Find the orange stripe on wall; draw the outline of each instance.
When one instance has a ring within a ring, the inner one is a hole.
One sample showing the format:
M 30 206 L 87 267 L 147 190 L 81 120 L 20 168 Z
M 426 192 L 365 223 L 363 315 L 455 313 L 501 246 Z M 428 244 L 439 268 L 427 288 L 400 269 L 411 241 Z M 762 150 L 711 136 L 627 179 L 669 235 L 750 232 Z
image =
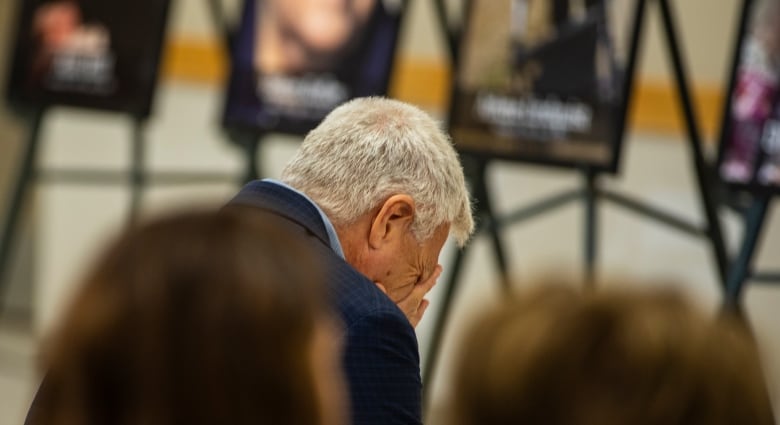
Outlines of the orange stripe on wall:
M 221 84 L 225 79 L 227 68 L 227 51 L 214 39 L 184 38 L 175 38 L 167 43 L 164 53 L 162 70 L 164 78 L 194 82 L 212 84 Z
M 447 64 L 435 59 L 412 57 L 399 57 L 390 87 L 391 96 L 420 106 L 429 110 L 444 111 L 449 100 L 451 70 Z M 164 78 L 206 84 L 223 84 L 226 78 L 227 56 L 222 44 L 213 39 L 179 37 L 170 41 L 166 47 L 163 63 Z M 639 130 L 681 135 L 685 134 L 677 94 L 666 80 L 641 79 L 638 84 L 629 119 L 630 128 Z M 711 141 L 718 130 L 723 98 L 720 86 L 713 84 L 695 84 L 695 105 L 705 139 Z
M 191 82 L 211 84 L 220 84 L 225 81 L 227 68 L 227 55 L 222 45 L 213 39 L 177 38 L 167 44 L 163 60 L 163 74 L 165 78 Z M 399 58 L 396 64 L 397 71 L 394 75 L 390 85 L 391 96 L 426 107 L 437 108 L 443 106 L 448 97 L 450 72 L 449 68 L 439 61 L 427 59 L 407 58 Z
M 686 131 L 683 122 L 682 111 L 676 90 L 672 88 L 669 82 L 661 80 L 645 79 L 638 84 L 629 121 L 630 128 L 641 130 L 683 135 Z M 723 91 L 719 85 L 710 83 L 693 84 L 694 107 L 699 120 L 703 138 L 707 141 L 713 141 L 720 128 L 720 122 L 722 118 L 723 102 Z

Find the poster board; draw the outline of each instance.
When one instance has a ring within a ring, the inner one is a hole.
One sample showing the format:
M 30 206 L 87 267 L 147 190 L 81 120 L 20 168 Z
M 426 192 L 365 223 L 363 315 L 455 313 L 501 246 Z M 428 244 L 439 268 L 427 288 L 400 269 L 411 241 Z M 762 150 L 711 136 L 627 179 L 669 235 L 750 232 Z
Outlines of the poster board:
M 156 84 L 169 5 L 169 0 L 20 0 L 11 70 L 7 84 L 8 100 L 14 105 L 40 108 L 51 105 L 64 105 L 130 113 L 139 117 L 149 116 Z
M 637 2 L 603 0 L 471 0 L 467 5 L 467 13 L 459 48 L 450 114 L 450 128 L 457 150 L 475 155 L 567 167 L 584 167 L 607 171 L 616 171 L 630 89 L 625 88 L 625 66 L 629 54 L 632 11 Z
M 231 70 L 223 114 L 223 126 L 229 130 L 259 134 L 267 132 L 279 132 L 291 134 L 304 134 L 313 128 L 336 106 L 352 98 L 373 95 L 386 95 L 392 71 L 396 47 L 406 0 L 358 0 L 349 2 L 269 0 L 245 0 L 240 24 L 234 40 L 231 62 Z
M 717 165 L 718 174 L 721 180 L 731 186 L 755 192 L 780 194 L 780 0 L 750 0 L 744 2 L 746 20 L 740 29 L 723 122 Z

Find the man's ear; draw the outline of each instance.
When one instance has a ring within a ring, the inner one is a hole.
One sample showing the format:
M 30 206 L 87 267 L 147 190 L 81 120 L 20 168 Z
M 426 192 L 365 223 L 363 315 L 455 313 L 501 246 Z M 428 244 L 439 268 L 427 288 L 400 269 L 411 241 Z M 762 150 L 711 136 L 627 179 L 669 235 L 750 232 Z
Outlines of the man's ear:
M 385 201 L 373 218 L 369 232 L 368 239 L 371 248 L 378 249 L 384 244 L 391 242 L 405 235 L 409 230 L 414 219 L 415 211 L 415 203 L 411 196 L 404 194 L 400 194 L 392 196 Z

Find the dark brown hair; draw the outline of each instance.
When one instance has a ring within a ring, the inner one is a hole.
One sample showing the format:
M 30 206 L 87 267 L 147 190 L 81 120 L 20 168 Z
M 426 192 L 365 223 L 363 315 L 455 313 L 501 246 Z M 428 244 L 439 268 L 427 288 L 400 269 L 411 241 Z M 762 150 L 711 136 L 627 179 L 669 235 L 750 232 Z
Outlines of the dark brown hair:
M 82 287 L 44 353 L 45 382 L 40 391 L 36 415 L 32 424 L 295 424 L 308 425 L 320 422 L 309 358 L 315 321 L 327 314 L 316 261 L 304 245 L 256 212 L 234 209 L 229 211 L 189 213 L 161 219 L 121 236 L 99 260 Z
M 483 316 L 467 335 L 456 374 L 453 423 L 473 425 L 514 424 L 582 425 L 655 424 L 659 425 L 726 424 L 773 424 L 771 410 L 755 345 L 741 327 L 725 318 L 714 320 L 693 309 L 681 296 L 669 291 L 643 293 L 605 291 L 582 293 L 556 286 L 538 289 Z

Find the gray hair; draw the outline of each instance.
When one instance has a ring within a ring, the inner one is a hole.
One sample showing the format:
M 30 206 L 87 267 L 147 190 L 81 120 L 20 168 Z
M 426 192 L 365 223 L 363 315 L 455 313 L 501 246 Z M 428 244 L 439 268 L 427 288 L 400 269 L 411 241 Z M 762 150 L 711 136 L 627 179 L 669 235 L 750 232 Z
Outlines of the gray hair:
M 348 225 L 392 196 L 398 194 L 407 194 L 415 200 L 415 219 L 412 226 L 413 235 L 420 242 L 428 240 L 436 228 L 445 223 L 451 224 L 450 231 L 461 247 L 465 244 L 474 227 L 471 206 L 461 164 L 450 140 L 429 115 L 414 106 L 390 99 L 371 97 L 351 100 L 333 110 L 320 124 L 306 136 L 300 148 L 282 172 L 281 180 L 306 194 L 321 207 L 336 226 Z

